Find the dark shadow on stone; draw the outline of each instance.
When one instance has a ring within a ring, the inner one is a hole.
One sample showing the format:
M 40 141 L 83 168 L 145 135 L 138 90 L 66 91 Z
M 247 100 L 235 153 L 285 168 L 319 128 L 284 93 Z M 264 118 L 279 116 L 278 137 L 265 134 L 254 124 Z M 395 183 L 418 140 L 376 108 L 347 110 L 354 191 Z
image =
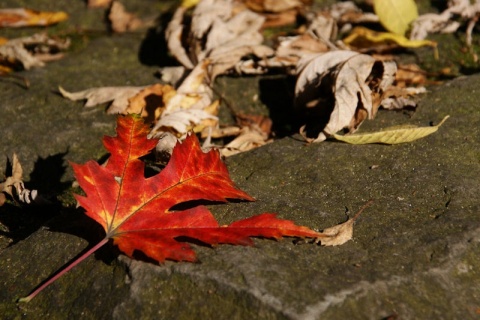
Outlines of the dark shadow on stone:
M 104 239 L 105 235 L 105 231 L 101 225 L 87 216 L 82 208 L 64 208 L 60 214 L 56 216 L 46 223 L 46 227 L 53 232 L 59 232 L 69 234 L 84 239 L 88 242 L 88 246 L 67 264 L 67 265 Z M 118 256 L 120 252 L 117 246 L 113 245 L 112 241 L 110 241 L 95 252 L 95 256 L 97 259 L 109 264 Z
M 432 0 L 430 1 L 431 7 L 438 9 L 438 12 L 443 12 L 446 8 L 447 10 L 447 1 L 441 0 Z
M 176 59 L 172 56 L 169 53 L 165 37 L 165 31 L 167 26 L 173 15 L 173 8 L 158 17 L 156 20 L 155 26 L 149 28 L 140 46 L 138 56 L 140 63 L 150 66 L 157 66 L 161 67 L 168 66 L 177 66 L 179 65 Z
M 198 200 L 193 200 L 189 201 L 186 201 L 173 206 L 168 210 L 171 211 L 183 211 L 191 209 L 198 206 L 205 206 L 216 205 L 225 204 L 225 202 L 218 201 Z M 246 202 L 246 200 L 236 199 L 228 199 L 229 204 L 230 203 L 237 203 Z
M 473 67 L 461 66 L 459 69 L 460 73 L 463 75 L 472 75 L 476 74 L 480 72 L 480 67 Z
M 319 76 L 317 80 L 313 80 L 309 85 L 305 86 L 304 90 L 298 93 L 294 102 L 296 113 L 296 118 L 300 126 L 305 125 L 304 130 L 308 138 L 316 138 L 320 132 L 322 132 L 330 120 L 330 116 L 334 109 L 335 105 L 335 96 L 333 91 L 335 79 L 331 72 L 328 72 L 326 76 L 322 77 Z
M 260 79 L 259 86 L 260 100 L 269 108 L 269 116 L 273 123 L 272 130 L 277 138 L 284 137 L 298 131 L 298 125 L 295 121 L 293 102 L 295 82 L 295 78 L 281 75 L 283 76 L 273 76 Z
M 64 158 L 68 151 L 44 158 L 38 158 L 34 164 L 34 168 L 30 176 L 29 182 L 25 183 L 25 187 L 30 190 L 37 190 L 38 194 L 37 198 L 29 204 L 18 203 L 13 199 L 0 208 L 0 224 L 6 227 L 9 231 L 0 231 L 0 235 L 10 238 L 13 241 L 9 244 L 12 245 L 26 238 L 44 225 L 48 221 L 60 213 L 62 209 L 62 205 L 56 196 L 65 192 L 69 187 L 72 182 L 62 182 L 61 179 L 65 173 L 66 169 Z M 10 176 L 12 168 L 11 163 L 7 160 L 7 170 L 4 176 Z
M 65 173 L 67 168 L 64 157 L 68 154 L 68 149 L 67 151 L 48 156 L 44 158 L 39 157 L 35 162 L 33 170 L 30 175 L 28 186 L 29 189 L 37 189 L 41 195 L 51 201 L 55 201 L 51 198 L 61 193 L 70 187 L 71 182 L 62 182 L 61 180 Z
M 28 205 L 22 206 L 8 203 L 0 207 L 0 225 L 5 226 L 8 231 L 0 231 L 0 236 L 8 237 L 11 241 L 9 247 L 26 238 L 36 231 L 41 227 L 49 220 L 53 217 L 58 214 L 59 206 L 46 206 Z

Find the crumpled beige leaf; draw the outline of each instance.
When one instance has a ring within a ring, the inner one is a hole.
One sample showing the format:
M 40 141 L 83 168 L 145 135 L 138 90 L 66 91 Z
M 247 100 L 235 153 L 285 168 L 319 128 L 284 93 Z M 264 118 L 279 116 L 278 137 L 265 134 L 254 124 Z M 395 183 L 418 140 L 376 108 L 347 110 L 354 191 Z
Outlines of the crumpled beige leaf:
M 46 26 L 58 23 L 68 19 L 68 14 L 64 12 L 60 11 L 56 12 L 38 11 L 30 9 L 24 8 L 15 8 L 11 9 L 0 9 L 0 27 L 17 27 Z
M 345 222 L 335 226 L 327 228 L 322 231 L 322 236 L 317 238 L 314 242 L 319 243 L 323 246 L 336 246 L 341 245 L 352 239 L 353 235 L 353 225 L 364 209 L 371 205 L 373 202 L 373 200 L 369 200 L 366 204 L 364 204 L 360 210 L 355 214 L 353 218 L 349 219 Z
M 173 111 L 177 109 L 187 109 L 191 108 L 198 109 L 204 109 L 212 104 L 213 96 L 213 92 L 210 86 L 208 76 L 207 70 L 210 62 L 208 60 L 204 60 L 193 69 L 176 90 L 176 94 L 166 103 L 166 111 Z
M 70 43 L 70 39 L 61 40 L 48 37 L 47 34 L 39 33 L 31 36 L 13 39 L 8 41 L 2 45 L 0 45 L 0 64 L 10 63 L 8 64 L 21 63 L 26 70 L 35 67 L 43 67 L 46 61 L 50 61 L 59 59 L 64 56 L 61 52 L 69 47 Z
M 182 43 L 182 36 L 184 33 L 184 28 L 183 21 L 185 13 L 187 10 L 187 8 L 180 6 L 175 12 L 166 29 L 165 34 L 169 51 L 185 68 L 190 69 L 194 69 L 194 64 L 188 54 Z
M 333 134 L 332 137 L 337 140 L 353 144 L 371 144 L 375 143 L 386 144 L 397 144 L 411 142 L 422 138 L 436 132 L 441 125 L 449 118 L 448 114 L 438 125 L 426 127 L 404 126 L 390 128 L 377 132 L 373 132 L 360 134 L 344 135 Z
M 32 201 L 37 197 L 37 190 L 30 190 L 25 188 L 22 176 L 23 174 L 23 170 L 16 154 L 14 152 L 13 157 L 11 164 L 12 166 L 12 171 L 10 176 L 6 178 L 4 182 L 0 183 L 0 207 L 5 201 L 5 195 L 2 193 L 5 193 L 13 197 L 17 195 L 19 200 L 28 204 Z
M 209 61 L 207 70 L 209 79 L 211 83 L 217 75 L 222 74 L 230 70 L 240 71 L 244 68 L 250 73 L 255 68 L 235 67 L 241 63 L 241 59 L 249 55 L 255 55 L 260 60 L 274 54 L 273 49 L 263 45 L 263 37 L 260 31 L 265 18 L 258 14 L 244 8 L 239 11 L 233 2 L 222 0 L 203 0 L 198 3 L 193 10 L 190 24 L 184 24 L 186 11 L 185 7 L 180 6 L 176 11 L 166 30 L 167 46 L 174 57 L 187 69 L 192 69 L 206 60 Z
M 327 8 L 326 10 L 337 22 L 342 30 L 348 30 L 352 28 L 352 24 L 367 23 L 375 23 L 379 22 L 378 16 L 373 13 L 365 12 L 358 7 L 354 1 L 344 1 L 340 2 L 336 2 L 332 5 Z
M 157 122 L 155 126 L 156 130 L 163 132 L 168 131 L 170 127 L 182 135 L 186 133 L 191 130 L 197 132 L 203 130 L 204 126 L 214 125 L 218 119 L 217 117 L 206 111 L 201 109 L 176 109 L 178 110 L 164 112 L 160 118 Z M 214 120 L 210 123 L 206 123 L 202 126 L 197 128 L 198 124 L 205 120 Z
M 114 114 L 123 113 L 129 104 L 129 99 L 137 94 L 146 87 L 144 86 L 127 86 L 123 87 L 104 87 L 92 88 L 76 92 L 71 92 L 67 91 L 61 87 L 58 88 L 63 97 L 67 98 L 73 101 L 82 100 L 87 100 L 84 107 L 93 107 L 97 105 L 112 102 L 107 111 L 108 114 Z
M 316 138 L 310 138 L 308 125 L 301 128 L 301 134 L 310 142 L 319 142 L 324 140 L 329 136 L 343 129 L 347 129 L 349 133 L 355 132 L 366 118 L 373 119 L 383 98 L 383 92 L 393 83 L 396 70 L 396 63 L 389 61 L 377 61 L 369 55 L 361 54 L 351 51 L 331 51 L 320 55 L 304 57 L 298 64 L 299 73 L 295 89 L 295 107 L 306 114 L 311 120 L 319 123 L 328 119 L 323 127 L 315 129 Z M 311 117 L 315 113 L 321 116 Z
M 419 16 L 416 20 L 412 22 L 412 30 L 410 34 L 410 39 L 425 39 L 429 33 L 454 33 L 462 24 L 462 22 L 468 21 L 467 32 L 467 44 L 471 45 L 471 33 L 476 23 L 478 15 L 480 14 L 480 1 L 476 0 L 472 1 L 468 0 L 450 0 L 447 2 L 448 8 L 439 14 L 429 13 Z M 454 18 L 457 16 L 461 17 L 460 21 Z
M 221 148 L 220 147 L 220 152 L 222 156 L 227 157 L 259 147 L 272 141 L 268 139 L 268 135 L 256 124 L 253 125 L 242 127 L 238 136 L 230 142 Z
M 312 3 L 312 0 L 246 0 L 245 3 L 247 7 L 255 11 L 262 12 L 271 12 L 276 13 L 293 9 L 300 7 L 303 7 Z
M 170 85 L 154 84 L 143 89 L 135 95 L 128 99 L 128 106 L 122 111 L 118 112 L 122 114 L 140 114 L 144 119 L 146 123 L 153 123 L 159 119 L 165 109 L 166 104 L 176 93 L 175 89 Z

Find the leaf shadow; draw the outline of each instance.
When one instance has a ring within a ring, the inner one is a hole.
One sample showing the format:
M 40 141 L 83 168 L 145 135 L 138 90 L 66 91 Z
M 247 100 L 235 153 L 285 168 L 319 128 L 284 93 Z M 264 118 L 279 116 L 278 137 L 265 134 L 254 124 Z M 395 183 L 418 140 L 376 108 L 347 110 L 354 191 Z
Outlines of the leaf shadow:
M 178 66 L 179 64 L 175 58 L 171 55 L 169 53 L 165 36 L 165 31 L 169 22 L 172 18 L 174 12 L 175 6 L 173 6 L 158 17 L 153 26 L 148 29 L 140 46 L 138 54 L 138 58 L 141 63 L 148 66 L 157 66 L 161 67 L 168 66 Z
M 309 85 L 305 85 L 302 91 L 299 91 L 295 98 L 294 105 L 296 112 L 296 118 L 299 123 L 304 126 L 304 130 L 307 137 L 317 137 L 320 132 L 325 128 L 330 120 L 330 117 L 335 107 L 335 94 L 331 88 L 333 88 L 335 79 L 332 77 L 329 71 L 326 76 L 318 75 L 317 79 L 313 79 Z
M 43 226 L 48 221 L 59 214 L 62 208 L 61 202 L 57 199 L 57 195 L 65 192 L 69 188 L 70 183 L 61 180 L 66 171 L 65 158 L 69 150 L 43 158 L 39 157 L 35 162 L 34 167 L 30 175 L 30 179 L 25 183 L 25 187 L 30 190 L 37 190 L 39 195 L 38 200 L 28 205 L 10 201 L 0 207 L 0 224 L 6 231 L 0 230 L 0 236 L 6 237 L 10 239 L 10 246 L 26 238 Z M 12 169 L 10 162 L 8 160 L 5 176 L 9 176 Z
M 68 265 L 87 251 L 92 247 L 97 244 L 105 238 L 105 232 L 102 226 L 92 219 L 85 215 L 82 208 L 65 208 L 61 213 L 47 222 L 45 226 L 52 232 L 58 232 L 68 234 L 85 240 L 89 243 L 82 251 L 68 262 L 64 265 Z M 107 264 L 111 264 L 118 256 L 120 252 L 117 246 L 113 245 L 112 241 L 110 241 L 94 253 L 96 259 L 102 261 Z
M 272 130 L 277 138 L 288 136 L 298 131 L 298 125 L 297 116 L 293 107 L 293 102 L 295 82 L 295 77 L 280 75 L 263 77 L 259 81 L 259 97 L 261 101 L 269 110 L 269 116 L 272 121 Z

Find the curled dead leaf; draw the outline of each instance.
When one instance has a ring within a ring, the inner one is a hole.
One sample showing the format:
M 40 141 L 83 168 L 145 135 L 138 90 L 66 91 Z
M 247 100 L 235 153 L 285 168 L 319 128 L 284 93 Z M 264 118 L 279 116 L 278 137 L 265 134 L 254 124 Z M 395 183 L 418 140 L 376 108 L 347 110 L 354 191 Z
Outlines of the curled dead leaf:
M 315 242 L 319 243 L 323 246 L 336 246 L 341 245 L 352 239 L 353 235 L 353 226 L 355 222 L 362 212 L 369 206 L 373 203 L 373 200 L 369 200 L 366 204 L 363 205 L 359 211 L 355 214 L 353 218 L 349 219 L 345 222 L 335 226 L 324 229 L 321 233 L 321 237 L 318 237 Z
M 410 35 L 410 39 L 420 40 L 426 38 L 429 33 L 453 33 L 466 21 L 468 22 L 466 30 L 466 40 L 468 45 L 471 45 L 471 34 L 480 13 L 480 5 L 478 1 L 462 0 L 452 0 L 447 2 L 447 7 L 449 7 L 439 14 L 429 13 L 422 15 L 412 22 L 412 29 Z M 455 17 L 461 17 L 459 19 Z
M 120 113 L 125 114 L 140 114 L 144 118 L 146 123 L 153 123 L 159 119 L 165 107 L 166 103 L 176 92 L 174 88 L 170 85 L 154 84 L 143 89 L 134 96 L 128 99 L 128 105 L 125 110 Z
M 0 183 L 0 207 L 6 200 L 5 194 L 7 194 L 11 197 L 16 197 L 20 201 L 28 204 L 36 199 L 38 194 L 37 190 L 30 190 L 25 188 L 22 175 L 23 175 L 23 170 L 16 154 L 14 152 L 11 164 L 11 172 L 4 182 Z
M 63 97 L 67 98 L 73 101 L 82 100 L 87 100 L 84 107 L 91 107 L 105 103 L 112 102 L 106 113 L 113 114 L 123 113 L 129 104 L 129 99 L 137 94 L 146 87 L 142 86 L 136 87 L 135 86 L 117 87 L 104 87 L 92 88 L 76 92 L 71 92 L 67 91 L 60 86 L 58 87 L 59 91 Z
M 346 129 L 350 132 L 355 132 L 365 119 L 373 119 L 382 100 L 384 91 L 393 83 L 397 65 L 391 61 L 377 61 L 370 56 L 349 51 L 341 50 L 337 51 L 331 51 L 320 55 L 304 57 L 298 64 L 299 73 L 295 89 L 295 107 L 304 114 L 307 124 L 301 129 L 301 133 L 308 142 L 319 142 L 342 129 Z M 312 135 L 317 137 L 311 138 Z
M 217 75 L 222 74 L 230 70 L 243 70 L 242 58 L 251 55 L 257 56 L 260 60 L 275 53 L 272 48 L 262 45 L 263 37 L 260 31 L 265 18 L 247 9 L 238 10 L 233 2 L 218 0 L 199 1 L 193 10 L 191 19 L 187 19 L 187 8 L 182 6 L 177 9 L 166 30 L 167 45 L 173 56 L 187 69 L 193 69 L 199 65 L 203 65 L 208 59 L 208 79 L 211 83 Z M 246 70 L 251 74 L 251 68 Z
M 220 149 L 221 155 L 225 157 L 231 156 L 238 153 L 248 151 L 253 149 L 264 145 L 272 141 L 268 140 L 268 136 L 262 131 L 258 125 L 254 124 L 253 125 L 242 127 L 238 136 Z
M 39 33 L 32 36 L 25 37 L 9 40 L 2 45 L 0 45 L 0 64 L 9 66 L 17 64 L 21 64 L 25 70 L 35 67 L 43 67 L 45 62 L 59 59 L 63 57 L 62 52 L 70 46 L 70 40 L 68 39 L 63 40 L 51 38 L 43 33 Z

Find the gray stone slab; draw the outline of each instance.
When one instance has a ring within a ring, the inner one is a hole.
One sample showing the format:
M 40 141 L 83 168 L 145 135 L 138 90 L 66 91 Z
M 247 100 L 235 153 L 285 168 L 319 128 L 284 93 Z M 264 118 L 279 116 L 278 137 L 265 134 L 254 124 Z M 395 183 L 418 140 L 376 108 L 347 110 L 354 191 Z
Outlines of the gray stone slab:
M 255 247 L 220 246 L 216 248 L 197 247 L 200 263 L 166 263 L 160 266 L 115 255 L 113 248 L 107 247 L 80 264 L 26 305 L 15 302 L 102 235 L 84 216 L 81 210 L 62 198 L 45 213 L 45 207 L 18 208 L 10 206 L 0 208 L 0 313 L 4 319 L 30 318 L 143 319 L 184 319 L 201 318 L 232 319 L 379 319 L 396 315 L 402 319 L 465 319 L 478 317 L 480 305 L 479 215 L 478 192 L 480 185 L 480 114 L 478 110 L 480 75 L 457 79 L 432 89 L 424 96 L 412 117 L 402 112 L 381 111 L 376 119 L 362 125 L 362 132 L 402 124 L 428 125 L 439 121 L 448 113 L 451 117 L 438 132 L 419 141 L 395 146 L 376 145 L 354 146 L 330 141 L 306 147 L 295 135 L 280 139 L 264 147 L 226 159 L 232 178 L 240 187 L 256 198 L 256 202 L 210 206 L 213 213 L 223 223 L 265 212 L 276 212 L 282 217 L 313 228 L 322 229 L 344 221 L 346 209 L 350 216 L 371 197 L 376 200 L 356 222 L 353 240 L 339 247 L 322 247 L 311 244 L 296 245 L 290 238 L 279 242 L 257 238 Z M 31 80 L 31 88 L 26 90 L 8 81 L 0 81 L 0 124 L 1 168 L 5 165 L 5 156 L 18 152 L 27 180 L 34 180 L 41 192 L 50 193 L 41 186 L 51 186 L 50 196 L 54 199 L 56 193 L 68 193 L 73 176 L 67 161 L 81 162 L 105 156 L 100 137 L 113 133 L 115 118 L 104 114 L 103 108 L 83 109 L 81 102 L 69 102 L 53 92 L 59 84 L 71 91 L 106 85 L 143 85 L 155 82 L 154 68 L 139 64 L 137 54 L 142 42 L 142 33 L 122 36 L 104 36 L 93 39 L 69 53 L 65 59 L 22 74 Z M 240 91 L 233 78 L 219 79 L 224 94 L 241 109 L 250 110 L 252 98 L 259 90 L 259 79 L 243 80 Z M 42 160 L 50 160 L 50 170 L 60 164 L 59 172 L 50 174 L 58 181 L 28 176 Z

